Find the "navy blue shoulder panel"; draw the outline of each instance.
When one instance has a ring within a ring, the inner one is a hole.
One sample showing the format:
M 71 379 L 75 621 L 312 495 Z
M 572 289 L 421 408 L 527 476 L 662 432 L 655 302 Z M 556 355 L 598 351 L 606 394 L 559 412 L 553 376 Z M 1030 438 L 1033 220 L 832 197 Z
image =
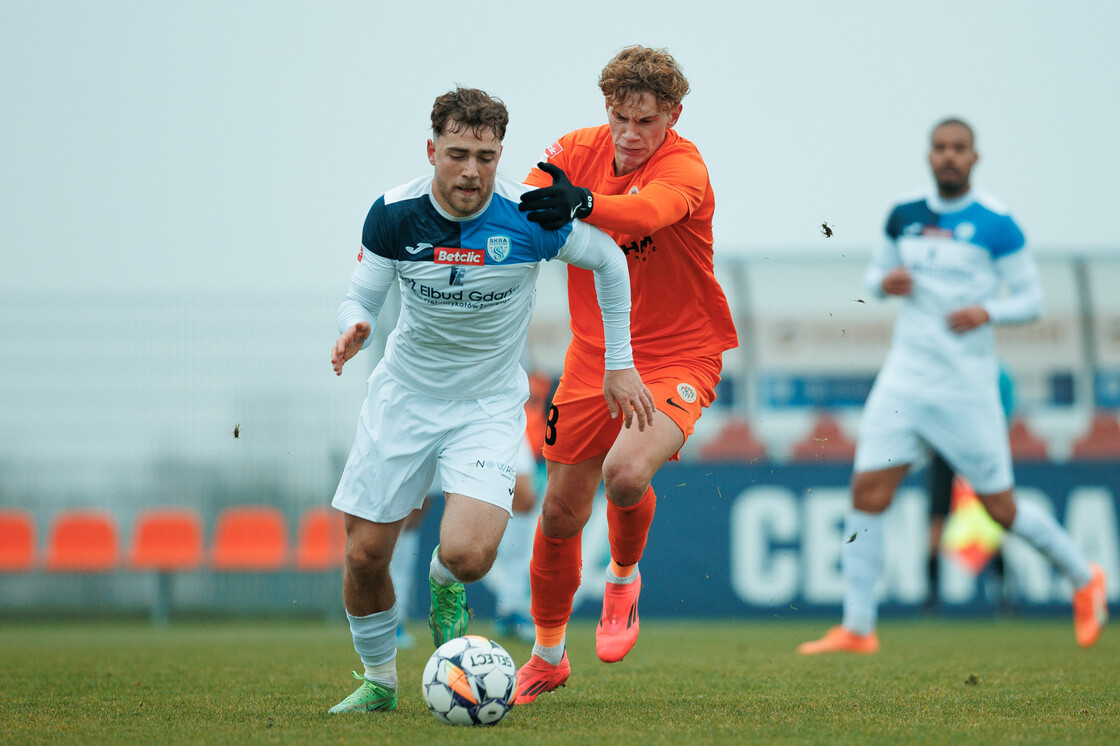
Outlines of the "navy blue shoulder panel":
M 379 198 L 372 206 L 367 216 L 363 230 L 363 246 L 381 257 L 396 261 L 431 261 L 435 247 L 460 248 L 461 236 L 459 224 L 443 217 L 432 207 L 430 197 L 426 196 L 398 201 L 386 205 L 384 197 Z
M 937 226 L 939 216 L 930 209 L 925 198 L 896 205 L 888 218 L 885 231 L 889 238 L 896 239 L 900 237 L 905 227 L 917 223 L 924 226 L 928 225 Z

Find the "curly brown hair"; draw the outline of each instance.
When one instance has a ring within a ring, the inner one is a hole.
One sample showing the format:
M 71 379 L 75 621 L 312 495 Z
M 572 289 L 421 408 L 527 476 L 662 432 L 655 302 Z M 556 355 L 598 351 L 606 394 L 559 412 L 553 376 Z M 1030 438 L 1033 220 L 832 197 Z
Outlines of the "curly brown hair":
M 676 60 L 664 49 L 653 49 L 638 45 L 631 45 L 623 49 L 603 68 L 599 80 L 599 86 L 610 106 L 619 106 L 632 95 L 648 92 L 654 96 L 661 111 L 669 111 L 678 105 L 689 91 L 689 84 Z
M 448 125 L 452 122 L 453 130 L 457 132 L 470 128 L 476 136 L 482 137 L 487 130 L 492 131 L 499 141 L 503 140 L 509 120 L 507 108 L 500 99 L 492 96 L 479 89 L 467 89 L 459 87 L 440 96 L 435 100 L 431 116 L 433 136 L 437 137 L 445 132 Z

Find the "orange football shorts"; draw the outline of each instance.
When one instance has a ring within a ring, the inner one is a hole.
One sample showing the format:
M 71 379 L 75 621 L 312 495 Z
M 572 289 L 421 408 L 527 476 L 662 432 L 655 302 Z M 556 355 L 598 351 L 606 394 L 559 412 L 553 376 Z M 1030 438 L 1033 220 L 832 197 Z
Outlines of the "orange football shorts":
M 542 453 L 545 458 L 560 463 L 575 464 L 608 451 L 619 434 L 624 421 L 622 417 L 612 419 L 603 394 L 604 359 L 571 345 L 566 356 L 564 369 L 548 412 Z M 686 440 L 691 435 L 703 409 L 715 400 L 715 386 L 720 380 L 722 355 L 669 362 L 638 361 L 636 365 L 645 384 L 653 395 L 656 408 L 671 418 L 681 430 Z

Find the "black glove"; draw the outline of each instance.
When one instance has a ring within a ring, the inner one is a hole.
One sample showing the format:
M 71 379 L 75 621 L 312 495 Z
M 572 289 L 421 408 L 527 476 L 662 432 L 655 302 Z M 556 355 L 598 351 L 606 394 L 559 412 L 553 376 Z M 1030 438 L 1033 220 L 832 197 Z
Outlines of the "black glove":
M 591 214 L 593 207 L 593 196 L 589 189 L 573 185 L 562 169 L 550 163 L 540 162 L 536 166 L 553 177 L 553 186 L 528 191 L 521 195 L 519 211 L 529 213 L 528 219 L 539 224 L 547 230 L 558 230 L 575 218 L 584 218 Z

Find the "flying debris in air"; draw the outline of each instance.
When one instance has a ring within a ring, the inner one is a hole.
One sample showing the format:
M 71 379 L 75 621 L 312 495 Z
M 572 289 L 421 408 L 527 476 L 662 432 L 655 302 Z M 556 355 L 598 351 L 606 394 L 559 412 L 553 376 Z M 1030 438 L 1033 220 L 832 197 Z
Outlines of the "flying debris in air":
M 821 231 L 825 238 L 829 238 L 833 236 L 833 229 L 829 226 L 827 222 L 822 222 L 821 227 Z
M 235 439 L 239 438 L 240 432 L 240 423 L 236 424 L 233 430 L 233 436 Z

